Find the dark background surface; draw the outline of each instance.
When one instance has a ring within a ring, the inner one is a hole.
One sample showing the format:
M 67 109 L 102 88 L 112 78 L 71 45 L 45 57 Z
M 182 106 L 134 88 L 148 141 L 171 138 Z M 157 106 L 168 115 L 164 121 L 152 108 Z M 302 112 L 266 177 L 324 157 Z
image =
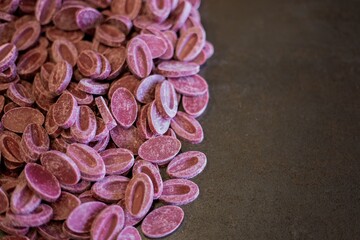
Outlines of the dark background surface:
M 215 55 L 202 70 L 210 86 L 211 99 L 207 112 L 200 119 L 205 131 L 205 141 L 199 145 L 187 145 L 184 149 L 200 149 L 208 155 L 208 165 L 205 171 L 193 180 L 200 185 L 200 196 L 198 200 L 185 207 L 185 220 L 180 229 L 167 239 L 295 239 L 360 239 L 360 142 L 360 1 L 320 0 L 305 1 L 273 0 L 235 1 L 203 0 L 201 8 L 202 19 L 209 39 L 215 46 Z

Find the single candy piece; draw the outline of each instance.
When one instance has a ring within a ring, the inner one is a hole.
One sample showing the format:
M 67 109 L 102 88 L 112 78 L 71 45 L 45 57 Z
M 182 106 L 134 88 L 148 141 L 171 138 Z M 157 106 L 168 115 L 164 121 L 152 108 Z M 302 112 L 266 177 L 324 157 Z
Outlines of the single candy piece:
M 34 48 L 21 55 L 21 56 L 18 60 L 18 62 L 16 66 L 17 68 L 17 73 L 23 78 L 30 78 L 34 76 L 35 74 L 41 67 L 45 62 L 48 56 L 48 52 L 40 48 Z
M 95 35 L 95 39 L 99 41 L 101 43 L 107 46 L 112 47 L 121 47 L 121 44 L 125 41 L 126 37 L 124 33 L 118 28 L 115 26 L 110 24 L 104 23 L 105 24 L 98 25 L 96 28 Z
M 166 19 L 167 19 L 170 13 L 171 9 L 171 1 L 169 0 L 163 0 L 159 1 L 155 0 L 147 0 L 146 3 L 146 9 L 151 18 L 157 22 L 162 22 Z
M 68 240 L 69 238 L 64 232 L 62 228 L 63 223 L 59 221 L 50 221 L 48 223 L 38 227 L 37 230 L 39 234 L 43 237 L 48 240 Z
M 136 101 L 134 97 L 130 91 L 124 88 L 118 88 L 113 94 L 111 99 L 111 103 L 110 107 L 114 117 L 118 123 L 122 126 L 126 128 L 129 128 L 135 121 L 137 117 L 137 113 L 138 109 Z
M 90 231 L 91 239 L 96 240 L 111 239 L 115 239 L 115 238 L 119 233 L 123 227 L 125 219 L 123 210 L 120 206 L 116 205 L 111 205 L 102 210 L 96 217 L 93 222 Z
M 173 22 L 172 29 L 172 30 L 177 31 L 184 25 L 189 16 L 191 12 L 192 6 L 188 1 L 181 1 L 177 6 L 175 9 L 171 14 L 171 18 Z
M 200 69 L 199 65 L 195 63 L 189 62 L 184 62 L 171 60 L 169 61 L 165 61 L 160 63 L 157 68 L 158 73 L 161 74 L 166 77 L 174 78 L 190 76 L 198 73 Z
M 1 8 L 3 12 L 11 13 L 15 12 L 19 5 L 20 1 L 21 0 L 13 0 L 11 1 L 2 1 L 0 4 L 0 8 Z
M 80 143 L 89 143 L 95 137 L 96 131 L 96 118 L 94 113 L 91 109 L 90 107 L 84 105 L 80 106 L 79 105 L 78 115 L 77 119 L 74 124 L 70 129 L 71 135 L 73 136 L 74 140 Z
M 153 59 L 158 58 L 163 55 L 166 51 L 167 50 L 167 46 L 165 40 L 162 38 L 158 36 L 151 34 L 141 34 L 137 36 L 137 37 L 143 40 L 147 45 L 148 46 L 151 53 Z
M 33 123 L 31 123 L 25 128 L 23 133 L 21 143 L 20 142 L 21 149 L 28 157 L 34 161 L 35 161 L 39 158 L 40 154 L 46 152 L 49 148 L 50 144 L 50 140 L 48 135 L 46 131 L 41 125 Z
M 29 21 L 19 26 L 21 27 L 17 28 L 11 40 L 12 43 L 16 45 L 17 49 L 20 51 L 28 49 L 30 47 L 35 44 L 39 37 L 41 29 L 40 24 L 36 21 Z
M 63 191 L 57 201 L 54 202 L 50 204 L 50 205 L 53 210 L 53 220 L 66 220 L 72 211 L 81 204 L 79 198 L 72 194 Z
M 143 160 L 137 160 L 134 165 L 132 172 L 133 176 L 134 176 L 139 173 L 144 173 L 149 176 L 152 182 L 154 190 L 154 194 L 152 198 L 157 199 L 161 196 L 163 189 L 163 183 L 162 178 L 160 174 L 159 168 L 155 165 L 147 161 Z
M 102 201 L 111 203 L 112 202 L 116 202 L 125 197 L 125 191 L 130 180 L 129 178 L 122 176 L 117 176 L 113 175 L 115 176 L 109 176 L 97 182 L 92 186 L 91 191 L 94 197 Z
M 83 50 L 79 55 L 77 61 L 77 66 L 80 72 L 83 76 L 92 78 L 100 74 L 102 66 L 101 58 L 99 54 L 94 51 L 90 50 Z
M 99 112 L 106 126 L 106 127 L 109 131 L 113 129 L 113 128 L 117 126 L 117 123 L 110 111 L 103 97 L 100 96 L 95 99 L 95 102 Z
M 7 195 L 1 187 L 0 189 L 0 214 L 6 212 L 8 210 L 9 206 L 9 200 Z
M 36 2 L 35 11 L 35 16 L 36 18 L 40 23 L 42 25 L 48 24 L 52 19 L 52 17 L 55 13 L 60 8 L 61 4 L 61 0 L 39 0 Z
M 172 118 L 176 115 L 178 108 L 178 103 L 176 94 L 175 89 L 172 84 L 168 81 L 164 81 L 156 87 L 155 94 L 155 101 L 157 108 L 161 114 L 164 118 Z
M 199 189 L 197 185 L 193 182 L 189 180 L 185 179 L 172 179 L 164 181 L 163 186 L 163 190 L 162 194 L 159 199 L 164 202 L 169 204 L 178 205 L 184 205 L 189 203 L 193 201 L 198 197 L 199 193 Z
M 77 11 L 83 8 L 82 6 L 78 5 L 73 5 L 69 6 L 64 6 L 56 13 L 55 14 L 52 19 L 55 26 L 61 30 L 70 31 L 79 29 L 79 28 L 76 22 L 76 15 Z
M 206 34 L 204 30 L 201 26 L 196 26 L 190 28 L 186 30 L 184 34 L 181 35 L 177 43 L 176 50 L 176 56 L 179 60 L 184 61 L 191 61 L 200 53 L 203 48 L 205 44 L 206 38 Z
M 79 9 L 76 13 L 76 22 L 78 27 L 84 32 L 85 32 L 90 29 L 95 28 L 96 25 L 101 22 L 102 18 L 102 14 L 95 9 L 90 7 L 84 7 L 86 8 Z
M 60 184 L 64 184 L 71 185 L 78 183 L 80 179 L 80 172 L 77 166 L 73 160 L 65 154 L 61 152 L 53 150 L 52 150 L 42 154 L 40 160 L 42 165 L 57 178 Z
M 143 159 L 149 161 L 153 163 L 160 163 L 165 162 L 171 159 L 177 155 L 181 148 L 181 144 L 180 141 L 172 137 L 168 136 L 158 136 L 160 137 L 155 137 L 148 140 L 141 145 L 139 149 L 139 156 Z
M 146 215 L 150 208 L 153 202 L 153 196 L 154 192 L 152 182 L 149 176 L 143 173 L 138 173 L 131 179 L 126 189 L 125 198 L 125 204 L 126 208 L 132 216 L 137 217 L 135 218 L 140 218 Z
M 66 129 L 71 127 L 75 122 L 76 120 L 76 116 L 78 111 L 78 107 L 76 99 L 69 93 L 68 92 L 64 92 L 58 99 L 54 105 L 53 108 L 53 114 L 54 122 L 59 126 Z
M 19 107 L 12 109 L 5 113 L 1 119 L 3 126 L 7 129 L 17 133 L 22 133 L 27 125 L 31 123 L 35 123 L 41 125 L 44 123 L 44 117 L 42 113 L 38 110 L 33 108 L 27 107 Z
M 190 142 L 194 144 L 197 144 L 203 141 L 204 137 L 203 129 L 202 128 L 200 124 L 196 119 L 185 113 L 180 111 L 179 110 L 177 114 L 171 121 L 171 127 L 180 138 Z
M 152 70 L 153 64 L 151 52 L 148 46 L 144 41 L 139 38 L 134 38 L 129 41 L 129 42 L 127 46 L 127 63 L 130 70 L 133 74 L 140 78 L 144 78 L 148 76 Z
M 67 228 L 75 233 L 89 233 L 92 224 L 95 218 L 99 212 L 103 210 L 106 206 L 106 204 L 101 202 L 95 201 L 91 202 L 84 203 L 75 208 L 70 214 L 67 219 L 65 223 Z
M 30 189 L 34 191 L 39 197 L 49 202 L 56 201 L 59 197 L 61 193 L 60 185 L 58 181 L 53 174 L 52 174 L 42 166 L 38 164 L 32 163 L 28 163 L 25 167 L 24 171 L 26 180 Z
M 64 61 L 59 61 L 61 62 L 56 63 L 49 77 L 49 84 L 48 86 L 49 90 L 52 94 L 59 95 L 66 89 L 70 82 L 72 77 L 73 72 L 72 67 L 68 62 Z
M 85 79 L 81 79 L 78 85 L 78 89 L 86 93 L 97 95 L 105 95 L 108 91 L 110 84 L 108 83 L 103 83 L 87 78 L 83 78 Z
M 85 180 L 82 180 L 76 184 L 72 185 L 67 185 L 63 184 L 61 185 L 62 189 L 68 191 L 72 193 L 77 194 L 81 193 L 85 191 L 91 187 L 91 183 L 90 182 Z
M 31 106 L 34 102 L 34 98 L 31 92 L 31 90 L 29 91 L 23 84 L 16 82 L 14 82 L 9 85 L 9 86 L 6 93 L 9 98 L 18 105 L 23 107 L 27 107 Z
M 113 0 L 111 3 L 111 11 L 114 13 L 122 15 L 127 17 L 132 20 L 136 18 L 137 17 L 139 13 L 141 8 L 142 2 L 141 0 Z
M 0 91 L 2 90 L 6 90 L 7 87 L 10 82 L 16 81 L 17 77 L 18 79 L 17 71 L 17 67 L 13 62 L 9 67 L 2 72 L 0 72 L 0 84 L 2 85 L 0 89 Z
M 204 113 L 204 111 L 205 111 L 209 101 L 209 93 L 207 90 L 206 93 L 202 95 L 194 96 L 183 96 L 182 99 L 182 105 L 186 113 L 196 118 L 197 117 Z
M 10 207 L 11 211 L 16 214 L 28 214 L 35 210 L 40 204 L 41 200 L 27 185 L 26 181 L 20 181 L 18 185 L 16 187 L 11 196 Z
M 141 225 L 141 229 L 145 236 L 152 238 L 159 238 L 164 237 L 172 233 L 179 227 L 182 222 L 184 218 L 184 214 L 183 210 L 179 207 L 175 206 L 163 206 L 156 209 L 151 212 L 146 216 Z
M 171 120 L 172 119 L 167 118 L 167 119 L 162 116 L 156 105 L 155 101 L 153 101 L 150 105 L 148 109 L 148 123 L 151 130 L 154 134 L 161 135 L 165 133 L 169 128 Z
M 141 237 L 138 231 L 135 227 L 131 226 L 126 226 L 119 234 L 116 240 L 141 240 Z
M 15 226 L 24 227 L 33 227 L 40 226 L 49 222 L 52 216 L 53 212 L 51 207 L 45 204 L 41 204 L 31 213 L 22 215 L 18 214 L 15 214 L 9 211 L 6 215 L 7 219 Z
M 16 164 L 21 164 L 23 163 L 23 159 L 21 153 L 20 146 L 21 138 L 17 135 L 14 133 L 7 131 L 3 131 L 5 132 L 0 132 L 0 150 L 2 158 L 7 161 Z
M 169 80 L 173 85 L 175 87 L 176 91 L 186 96 L 197 96 L 205 94 L 208 90 L 208 85 L 205 79 L 198 75 L 194 75 L 192 76 L 177 78 L 170 78 Z
M 121 78 L 117 80 L 112 83 L 108 92 L 108 98 L 111 99 L 113 94 L 118 88 L 122 87 L 128 89 L 131 93 L 135 95 L 136 94 L 135 92 L 140 82 L 139 82 L 137 78 L 132 75 L 126 75 Z
M 169 164 L 166 171 L 168 175 L 172 178 L 183 178 L 188 179 L 192 178 L 196 176 L 203 171 L 206 165 L 207 161 L 206 155 L 204 153 L 197 151 L 188 151 L 190 152 L 185 152 L 175 157 Z
M 126 129 L 118 125 L 118 126 L 111 130 L 110 132 L 111 138 L 116 145 L 117 147 L 122 148 L 129 149 L 132 153 L 136 155 L 138 152 L 139 147 L 143 144 L 144 140 L 144 139 L 141 135 L 136 127 L 132 126 L 130 128 Z
M 53 42 L 51 49 L 51 56 L 53 60 L 57 63 L 58 62 L 64 61 L 68 62 L 73 68 L 76 64 L 78 56 L 78 52 L 75 46 L 71 41 L 64 39 L 58 39 Z
M 106 174 L 110 175 L 115 174 L 122 174 L 127 172 L 133 166 L 134 162 L 134 158 L 133 154 L 130 150 L 122 148 L 114 148 L 112 149 L 108 149 L 100 153 L 100 155 L 103 159 L 105 166 L 106 170 Z
M 135 96 L 138 101 L 145 104 L 151 102 L 155 99 L 155 89 L 157 85 L 158 84 L 162 83 L 165 79 L 163 76 L 155 74 L 156 75 L 151 75 L 143 79 L 137 87 L 135 91 Z
M 66 154 L 71 157 L 78 167 L 80 171 L 82 178 L 86 180 L 93 181 L 97 181 L 103 179 L 105 175 L 105 165 L 103 160 L 101 156 L 92 148 L 88 146 L 83 144 L 73 143 L 68 146 Z
M 84 35 L 85 34 L 81 31 L 63 31 L 55 27 L 51 27 L 47 28 L 45 33 L 47 38 L 51 41 L 55 41 L 57 39 L 66 39 L 74 43 L 78 43 L 83 39 Z

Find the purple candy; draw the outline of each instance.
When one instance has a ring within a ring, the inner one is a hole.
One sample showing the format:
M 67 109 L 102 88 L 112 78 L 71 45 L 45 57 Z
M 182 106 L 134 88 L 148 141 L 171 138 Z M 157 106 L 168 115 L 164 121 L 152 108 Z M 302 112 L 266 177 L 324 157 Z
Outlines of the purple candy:
M 53 210 L 53 220 L 66 220 L 67 218 L 74 209 L 79 206 L 81 202 L 80 202 L 79 198 L 72 194 L 63 191 L 58 199 L 54 202 L 50 204 L 50 205 Z
M 10 207 L 11 211 L 16 214 L 28 214 L 35 210 L 40 204 L 41 200 L 27 185 L 26 181 L 20 181 L 20 182 L 16 187 L 11 196 Z
M 150 208 L 153 202 L 153 198 L 154 192 L 152 182 L 149 176 L 143 173 L 138 173 L 132 178 L 127 186 L 125 194 L 125 204 L 126 208 L 132 216 L 137 217 L 135 218 L 140 218 L 146 215 Z
M 131 226 L 126 226 L 119 234 L 117 238 L 117 240 L 141 240 L 141 237 L 137 229 Z
M 137 160 L 134 165 L 132 172 L 133 176 L 134 176 L 139 173 L 144 173 L 149 176 L 152 182 L 154 190 L 154 194 L 152 198 L 157 199 L 161 196 L 163 189 L 163 183 L 162 178 L 160 174 L 159 168 L 155 165 L 147 161 L 143 160 Z
M 134 39 L 130 40 L 127 46 L 127 63 L 130 70 L 134 75 L 140 78 L 144 78 L 148 76 L 151 72 L 153 65 L 152 57 L 151 52 L 147 44 L 142 39 L 138 38 L 132 38 Z
M 159 199 L 164 202 L 169 204 L 178 205 L 184 205 L 189 203 L 193 201 L 198 197 L 199 193 L 199 189 L 197 185 L 193 182 L 189 180 L 185 179 L 172 179 L 164 181 L 163 186 L 163 190 L 162 194 Z
M 173 232 L 179 227 L 182 222 L 184 218 L 184 214 L 183 210 L 179 207 L 175 206 L 163 206 L 156 209 L 151 212 L 146 216 L 141 225 L 141 229 L 145 236 L 152 238 L 159 238 L 167 236 Z
M 180 111 L 179 110 L 177 114 L 171 121 L 171 128 L 174 130 L 178 137 L 194 144 L 197 144 L 203 141 L 204 137 L 204 135 L 203 130 L 200 124 L 196 119 L 185 113 Z
M 114 149 L 108 149 L 100 153 L 100 155 L 103 159 L 105 166 L 106 170 L 106 174 L 112 175 L 113 174 L 122 174 L 127 172 L 133 166 L 134 162 L 134 158 L 133 153 L 129 150 L 121 148 L 116 148 L 118 149 L 112 148 Z
M 50 221 L 52 217 L 53 211 L 51 207 L 45 204 L 40 204 L 34 211 L 28 214 L 20 215 L 15 214 L 11 211 L 7 212 L 6 216 L 8 220 L 12 221 L 11 222 L 14 226 L 23 227 L 34 227 L 43 225 Z
M 188 151 L 190 152 L 185 152 L 180 154 L 173 159 L 169 164 L 166 171 L 169 176 L 173 178 L 183 178 L 188 179 L 192 178 L 196 176 L 203 171 L 206 165 L 207 161 L 207 159 L 204 153 L 196 151 Z
M 134 97 L 130 91 L 124 88 L 118 88 L 113 94 L 111 100 L 111 106 L 110 104 L 111 111 L 114 117 L 119 124 L 125 128 L 129 128 L 135 121 L 137 117 L 137 113 L 138 109 L 136 101 Z
M 130 180 L 126 177 L 120 176 L 108 176 L 94 184 L 91 189 L 92 195 L 96 198 L 102 201 L 111 203 L 112 202 L 117 202 L 121 199 L 125 197 L 125 191 Z

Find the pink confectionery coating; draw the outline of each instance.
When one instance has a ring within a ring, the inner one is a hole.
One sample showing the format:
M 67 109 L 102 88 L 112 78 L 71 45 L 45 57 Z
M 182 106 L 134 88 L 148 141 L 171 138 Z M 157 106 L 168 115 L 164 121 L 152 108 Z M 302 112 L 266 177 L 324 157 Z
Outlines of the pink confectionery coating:
M 198 145 L 204 138 L 204 131 L 196 118 L 205 113 L 209 100 L 209 86 L 207 81 L 199 75 L 199 71 L 214 53 L 214 47 L 208 40 L 199 12 L 200 0 L 36 0 L 9 0 L 0 2 L 0 87 L 0 239 L 39 239 L 58 240 L 81 239 L 140 240 L 142 235 L 151 238 L 161 238 L 169 235 L 179 228 L 184 218 L 184 213 L 178 206 L 190 203 L 198 197 L 200 190 L 196 183 L 191 180 L 204 171 L 207 163 L 207 156 L 197 150 L 181 152 L 182 141 Z

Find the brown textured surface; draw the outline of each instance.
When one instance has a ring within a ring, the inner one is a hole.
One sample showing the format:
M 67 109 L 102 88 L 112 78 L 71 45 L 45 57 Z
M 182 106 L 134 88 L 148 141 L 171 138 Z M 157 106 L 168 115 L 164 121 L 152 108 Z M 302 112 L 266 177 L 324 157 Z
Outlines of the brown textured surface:
M 185 220 L 178 232 L 167 238 L 172 240 L 213 239 L 295 239 L 360 239 L 360 200 L 360 142 L 360 1 L 321 0 L 305 1 L 274 0 L 232 1 L 204 0 L 201 8 L 202 18 L 210 41 L 214 43 L 216 52 L 202 72 L 209 83 L 211 96 L 209 107 L 201 119 L 205 132 L 205 142 L 198 146 L 188 145 L 185 149 L 200 149 L 208 155 L 208 165 L 204 172 L 194 180 L 200 187 L 200 196 L 198 200 L 185 207 Z

